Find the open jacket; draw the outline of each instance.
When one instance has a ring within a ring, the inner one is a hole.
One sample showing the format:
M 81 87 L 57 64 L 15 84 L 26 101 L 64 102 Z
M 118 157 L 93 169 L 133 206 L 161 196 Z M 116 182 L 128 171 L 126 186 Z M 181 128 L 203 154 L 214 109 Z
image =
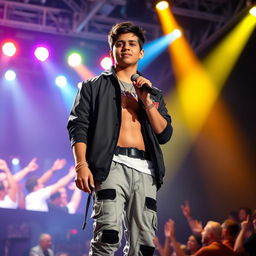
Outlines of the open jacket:
M 90 168 L 96 181 L 102 181 L 106 179 L 109 172 L 111 163 L 118 140 L 121 122 L 121 90 L 116 76 L 113 69 L 104 72 L 100 75 L 82 83 L 82 86 L 77 95 L 70 114 L 67 126 L 72 146 L 74 143 L 81 142 L 87 144 L 86 158 Z M 140 101 L 139 100 L 142 110 L 141 121 L 142 129 L 146 150 L 150 155 L 153 164 L 158 190 L 163 182 L 163 177 L 165 173 L 165 169 L 162 152 L 159 144 L 164 144 L 170 139 L 172 132 L 171 119 L 165 106 L 162 93 L 159 91 L 158 95 L 151 97 L 156 107 L 160 113 L 167 121 L 167 125 L 163 132 L 159 134 L 155 134 L 151 127 L 150 123 Z

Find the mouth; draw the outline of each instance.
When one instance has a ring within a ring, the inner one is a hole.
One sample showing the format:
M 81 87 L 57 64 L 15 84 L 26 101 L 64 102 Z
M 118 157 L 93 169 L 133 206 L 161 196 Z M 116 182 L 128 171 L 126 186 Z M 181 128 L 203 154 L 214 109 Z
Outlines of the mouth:
M 129 54 L 125 53 L 127 54 L 123 54 L 120 56 L 125 57 L 131 57 L 133 55 Z

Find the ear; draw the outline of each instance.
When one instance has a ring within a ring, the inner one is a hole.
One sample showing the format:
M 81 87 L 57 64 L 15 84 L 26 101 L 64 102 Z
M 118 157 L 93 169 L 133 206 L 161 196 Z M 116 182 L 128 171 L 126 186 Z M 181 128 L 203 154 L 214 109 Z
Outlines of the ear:
M 115 59 L 113 57 L 113 53 L 111 49 L 109 52 L 110 57 L 113 59 Z
M 139 60 L 140 58 L 141 60 L 144 56 L 144 50 L 143 48 L 140 52 Z

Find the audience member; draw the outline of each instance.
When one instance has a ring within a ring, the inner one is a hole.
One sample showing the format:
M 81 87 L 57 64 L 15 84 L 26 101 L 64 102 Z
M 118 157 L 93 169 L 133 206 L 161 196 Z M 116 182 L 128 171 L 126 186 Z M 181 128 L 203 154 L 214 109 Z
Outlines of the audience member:
M 47 234 L 48 233 L 44 233 L 40 235 L 39 240 L 39 244 L 34 247 L 30 249 L 29 256 L 54 256 L 54 253 L 52 249 L 51 250 L 52 243 L 52 239 L 51 235 Z
M 68 203 L 67 196 L 66 188 L 64 187 L 60 188 L 59 190 L 50 196 L 50 201 L 48 204 L 49 213 L 50 212 L 54 213 L 52 212 L 59 213 L 57 212 L 63 213 L 67 213 L 72 214 L 76 213 L 78 207 L 81 200 L 82 195 L 82 191 L 72 186 L 72 189 L 74 189 L 74 191 L 72 195 L 71 199 Z
M 1 169 L 4 173 L 6 178 L 6 184 L 3 180 L 1 181 L 0 182 L 0 207 L 3 208 L 9 208 L 13 209 L 17 208 L 18 204 L 17 199 L 17 185 L 5 160 L 1 159 L 0 160 L 0 171 Z
M 191 210 L 190 206 L 189 201 L 185 201 L 185 204 L 180 206 L 183 214 L 187 221 L 193 234 L 198 235 L 200 236 L 203 230 L 203 227 L 201 222 L 193 218 L 191 214 Z
M 221 226 L 222 228 L 222 243 L 228 247 L 233 250 L 234 248 L 235 242 L 240 229 L 239 226 L 238 222 L 234 222 L 236 221 L 230 219 L 226 219 Z
M 208 221 L 208 222 L 204 228 L 202 234 L 202 239 L 203 247 L 197 251 L 194 255 L 195 256 L 233 256 L 235 255 L 233 251 L 228 247 L 221 242 L 222 236 L 221 238 L 222 233 L 222 229 L 220 224 L 217 222 L 212 221 Z
M 250 222 L 250 218 L 248 214 L 247 217 L 247 219 L 241 222 L 241 229 L 239 233 L 235 243 L 234 250 L 237 253 L 247 253 L 251 256 L 255 256 L 256 254 L 256 211 L 255 209 L 252 215 L 252 222 Z M 249 237 L 247 239 L 246 235 L 247 231 L 251 229 L 251 225 L 253 225 L 253 231 Z
M 250 219 L 251 215 L 251 211 L 252 212 L 250 208 L 246 207 L 240 207 L 239 210 L 238 215 L 240 223 L 247 220 L 248 215 Z
M 57 160 L 56 160 L 52 168 L 49 170 L 39 178 L 35 177 L 32 177 L 26 181 L 26 187 L 28 191 L 28 195 L 25 197 L 26 207 L 27 210 L 42 211 L 48 211 L 48 206 L 46 200 L 50 198 L 50 196 L 56 192 L 62 187 L 64 186 L 74 177 L 75 173 L 72 166 L 69 170 L 68 174 L 59 180 L 55 183 L 49 186 L 44 187 L 45 182 L 51 177 L 53 172 L 62 168 L 65 164 L 65 161 L 63 165 L 63 163 L 58 164 Z

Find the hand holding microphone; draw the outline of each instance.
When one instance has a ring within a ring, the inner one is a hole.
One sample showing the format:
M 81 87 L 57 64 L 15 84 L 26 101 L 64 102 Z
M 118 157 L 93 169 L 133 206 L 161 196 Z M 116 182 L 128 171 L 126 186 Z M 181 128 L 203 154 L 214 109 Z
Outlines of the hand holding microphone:
M 151 86 L 147 83 L 143 83 L 141 87 L 138 87 L 145 91 L 149 93 L 154 96 L 158 94 L 160 90 L 156 88 Z M 133 82 L 137 82 L 137 79 L 141 76 L 138 74 L 133 74 L 131 77 L 131 81 Z

